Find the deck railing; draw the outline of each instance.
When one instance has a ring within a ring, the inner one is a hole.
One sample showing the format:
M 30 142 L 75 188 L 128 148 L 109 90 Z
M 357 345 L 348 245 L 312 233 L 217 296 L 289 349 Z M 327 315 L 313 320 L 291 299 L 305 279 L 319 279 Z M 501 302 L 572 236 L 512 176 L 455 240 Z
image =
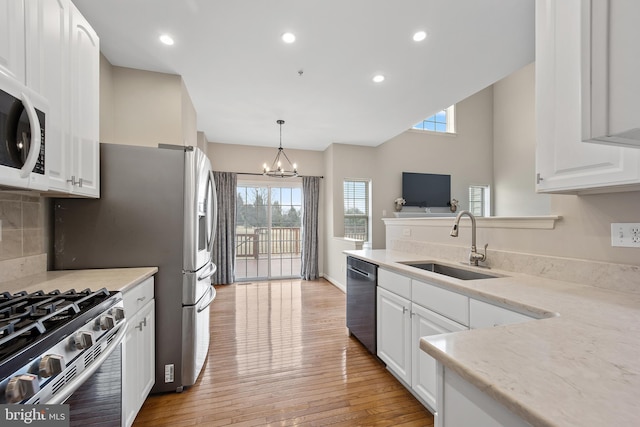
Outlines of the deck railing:
M 258 259 L 262 255 L 268 254 L 270 249 L 272 255 L 293 254 L 300 254 L 301 237 L 301 227 L 280 227 L 264 228 L 260 227 L 252 230 L 252 232 L 236 233 L 236 256 Z

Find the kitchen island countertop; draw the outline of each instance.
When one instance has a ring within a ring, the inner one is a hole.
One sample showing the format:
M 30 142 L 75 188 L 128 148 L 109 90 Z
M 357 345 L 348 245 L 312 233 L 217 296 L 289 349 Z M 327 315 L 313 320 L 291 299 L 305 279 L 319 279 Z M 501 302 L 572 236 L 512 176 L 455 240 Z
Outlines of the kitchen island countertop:
M 421 338 L 420 348 L 534 426 L 569 426 L 640 425 L 640 407 L 637 402 L 640 389 L 640 295 L 499 270 L 490 270 L 505 277 L 464 281 L 410 267 L 401 262 L 431 260 L 451 264 L 455 262 L 387 250 L 359 250 L 344 253 L 376 264 L 381 267 L 498 305 L 541 318 L 527 322 L 425 337 Z
M 13 293 L 22 291 L 33 292 L 41 290 L 45 292 L 56 290 L 63 292 L 72 289 L 79 291 L 88 288 L 95 291 L 104 288 L 110 291 L 118 291 L 125 292 L 147 278 L 152 276 L 158 271 L 157 267 L 138 267 L 134 268 L 101 269 L 48 271 L 0 283 L 0 291 Z

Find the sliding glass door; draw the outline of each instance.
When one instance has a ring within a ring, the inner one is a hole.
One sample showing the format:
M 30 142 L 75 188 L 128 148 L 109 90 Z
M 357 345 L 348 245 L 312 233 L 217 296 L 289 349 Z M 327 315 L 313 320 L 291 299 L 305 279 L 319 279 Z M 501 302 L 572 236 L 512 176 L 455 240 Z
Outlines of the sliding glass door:
M 239 180 L 237 186 L 237 196 L 236 213 L 237 217 L 236 238 L 236 259 L 235 276 L 238 281 L 299 277 L 301 268 L 301 249 L 302 189 L 299 183 L 290 183 L 286 185 L 244 182 Z

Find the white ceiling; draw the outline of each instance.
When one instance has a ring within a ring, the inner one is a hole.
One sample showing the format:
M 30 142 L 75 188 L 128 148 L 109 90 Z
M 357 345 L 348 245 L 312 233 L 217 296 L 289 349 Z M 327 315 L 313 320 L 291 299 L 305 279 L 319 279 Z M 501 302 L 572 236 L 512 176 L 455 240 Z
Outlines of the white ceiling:
M 375 146 L 397 135 L 424 118 L 480 90 L 532 61 L 534 57 L 534 0 L 144 0 L 72 0 L 98 33 L 103 54 L 113 65 L 182 75 L 198 115 L 198 127 L 211 142 L 277 147 L 279 136 L 277 119 L 284 119 L 282 142 L 285 148 L 324 150 L 331 142 Z M 170 47 L 160 44 L 157 37 L 166 32 L 173 36 L 176 45 Z M 297 40 L 288 46 L 279 38 L 286 30 L 295 33 Z M 429 35 L 424 42 L 415 43 L 411 37 L 416 30 L 425 30 Z M 377 84 L 370 79 L 379 72 L 387 77 L 383 83 Z

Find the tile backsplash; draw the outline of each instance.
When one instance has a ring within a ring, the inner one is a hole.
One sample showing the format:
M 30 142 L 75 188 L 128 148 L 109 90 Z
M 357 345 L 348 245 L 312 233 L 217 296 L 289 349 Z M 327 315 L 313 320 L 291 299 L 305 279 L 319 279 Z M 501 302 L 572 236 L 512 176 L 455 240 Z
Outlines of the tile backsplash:
M 0 261 L 26 257 L 46 253 L 45 242 L 45 226 L 44 199 L 36 195 L 7 191 L 0 191 Z

